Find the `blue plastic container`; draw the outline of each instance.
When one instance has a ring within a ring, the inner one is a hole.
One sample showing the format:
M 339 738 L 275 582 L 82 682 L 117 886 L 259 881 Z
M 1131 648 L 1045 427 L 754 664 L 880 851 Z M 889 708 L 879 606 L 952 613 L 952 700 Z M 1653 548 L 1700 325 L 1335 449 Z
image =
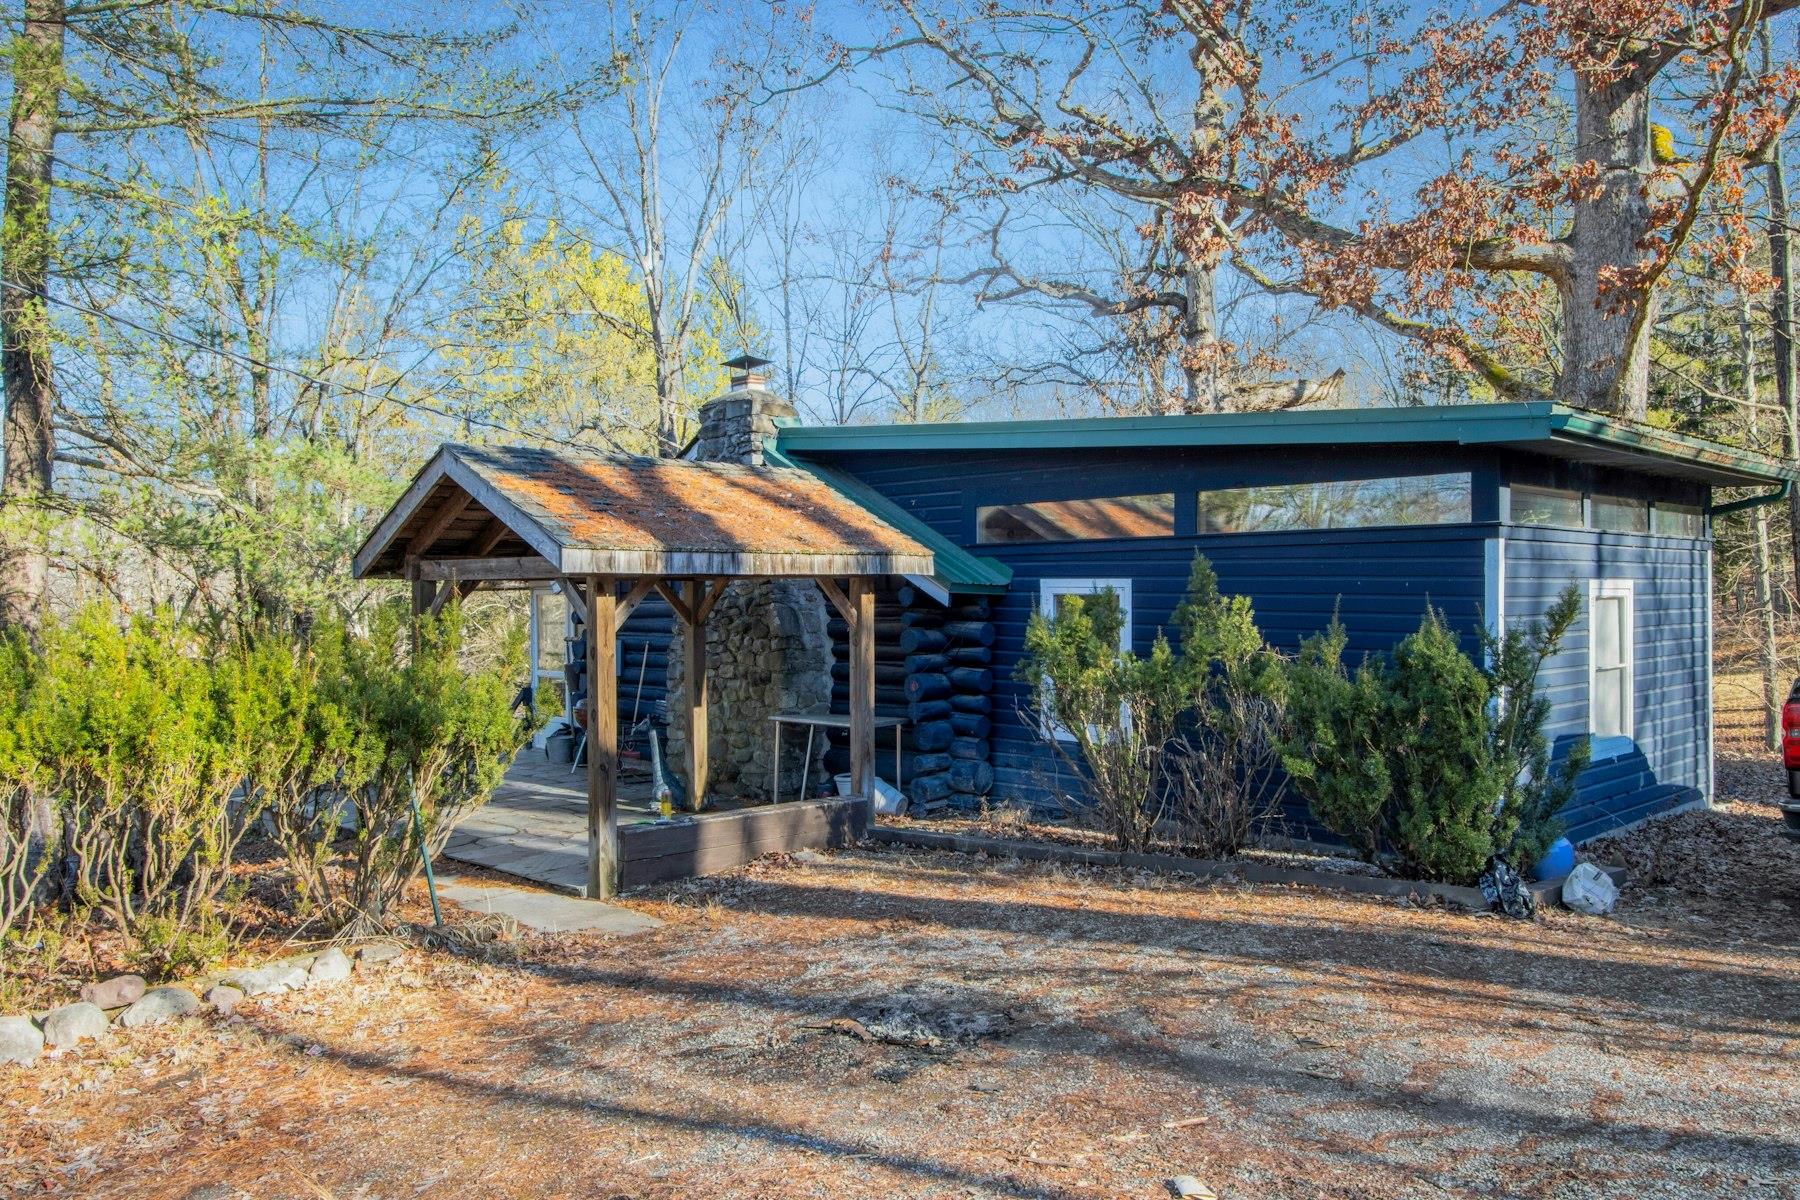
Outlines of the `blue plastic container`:
M 1536 880 L 1551 880 L 1565 877 L 1572 871 L 1576 863 L 1574 846 L 1567 838 L 1558 838 L 1549 848 L 1544 856 L 1533 868 L 1532 877 Z

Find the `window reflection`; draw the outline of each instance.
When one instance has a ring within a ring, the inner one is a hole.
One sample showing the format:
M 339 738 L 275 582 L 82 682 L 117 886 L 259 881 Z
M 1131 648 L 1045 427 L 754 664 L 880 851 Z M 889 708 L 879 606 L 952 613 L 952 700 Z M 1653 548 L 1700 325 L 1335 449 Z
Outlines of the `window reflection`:
M 1467 472 L 1354 481 L 1338 481 L 1228 489 L 1199 494 L 1199 533 L 1208 534 L 1407 525 L 1468 523 L 1471 519 L 1471 476 Z
M 1001 544 L 1171 536 L 1174 531 L 1174 498 L 1172 492 L 1134 496 L 1035 502 L 980 507 L 977 511 L 979 544 Z

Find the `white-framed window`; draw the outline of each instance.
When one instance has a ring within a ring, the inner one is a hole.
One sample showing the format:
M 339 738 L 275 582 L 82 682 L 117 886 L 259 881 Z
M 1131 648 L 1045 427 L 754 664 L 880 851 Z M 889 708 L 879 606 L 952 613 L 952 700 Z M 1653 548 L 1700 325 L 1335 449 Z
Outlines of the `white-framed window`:
M 1068 597 L 1087 597 L 1110 591 L 1118 597 L 1121 612 L 1120 651 L 1129 651 L 1132 644 L 1132 581 L 1128 578 L 1066 578 L 1062 579 L 1043 579 L 1040 583 L 1040 612 L 1046 619 L 1055 620 L 1063 611 L 1063 601 Z M 1071 741 L 1075 737 L 1067 729 L 1045 719 L 1046 731 L 1060 740 Z
M 1634 586 L 1632 581 L 1597 579 L 1588 582 L 1590 733 L 1597 738 L 1634 736 Z

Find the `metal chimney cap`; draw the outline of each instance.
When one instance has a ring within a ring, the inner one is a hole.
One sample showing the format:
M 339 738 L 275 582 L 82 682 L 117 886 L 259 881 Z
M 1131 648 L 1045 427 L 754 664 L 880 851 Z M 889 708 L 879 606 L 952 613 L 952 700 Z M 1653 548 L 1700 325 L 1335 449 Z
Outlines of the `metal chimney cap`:
M 746 352 L 726 361 L 721 365 L 735 370 L 745 372 L 751 372 L 761 367 L 772 365 L 772 361 Z

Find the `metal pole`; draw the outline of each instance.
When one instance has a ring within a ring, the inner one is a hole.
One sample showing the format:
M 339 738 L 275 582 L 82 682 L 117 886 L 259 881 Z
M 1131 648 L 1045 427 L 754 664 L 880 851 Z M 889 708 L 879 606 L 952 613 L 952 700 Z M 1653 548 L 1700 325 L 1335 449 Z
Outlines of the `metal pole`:
M 409 766 L 408 776 L 409 794 L 415 833 L 419 841 L 424 874 L 427 882 L 434 919 L 434 926 L 439 927 L 443 924 L 431 860 L 423 826 L 421 809 L 418 801 L 413 771 Z

